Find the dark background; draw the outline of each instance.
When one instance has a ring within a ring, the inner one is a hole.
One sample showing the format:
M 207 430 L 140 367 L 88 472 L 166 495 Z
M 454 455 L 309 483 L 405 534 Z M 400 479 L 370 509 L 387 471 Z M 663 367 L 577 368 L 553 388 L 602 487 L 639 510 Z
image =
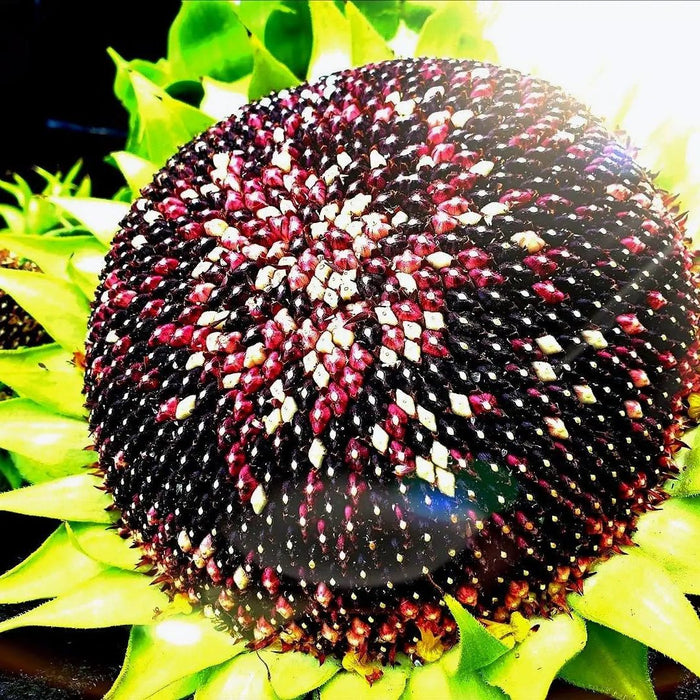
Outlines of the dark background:
M 103 158 L 110 152 L 124 147 L 127 125 L 127 114 L 112 92 L 114 65 L 105 50 L 110 46 L 127 59 L 139 57 L 155 61 L 166 54 L 167 29 L 180 8 L 177 1 L 94 0 L 90 2 L 63 0 L 0 0 L 0 123 L 2 130 L 0 153 L 0 177 L 5 178 L 12 170 L 28 177 L 34 164 L 51 171 L 60 170 L 64 173 L 78 158 L 82 158 L 95 186 L 96 196 L 111 196 L 122 183 L 120 176 Z

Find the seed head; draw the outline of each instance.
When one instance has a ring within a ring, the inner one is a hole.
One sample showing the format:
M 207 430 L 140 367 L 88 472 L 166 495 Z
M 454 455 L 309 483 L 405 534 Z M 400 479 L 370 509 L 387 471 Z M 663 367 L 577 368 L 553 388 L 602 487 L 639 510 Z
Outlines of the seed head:
M 660 502 L 692 388 L 696 388 L 698 299 L 682 232 L 663 192 L 596 118 L 554 86 L 513 71 L 463 60 L 397 60 L 340 73 L 250 104 L 181 148 L 137 199 L 115 239 L 92 313 L 85 386 L 102 467 L 125 526 L 138 539 L 171 592 L 184 592 L 229 630 L 261 647 L 274 642 L 321 655 L 354 653 L 388 662 L 399 651 L 420 657 L 456 642 L 456 627 L 441 600 L 448 591 L 477 616 L 496 621 L 565 609 L 567 592 L 580 589 L 590 565 L 627 545 L 638 515 Z

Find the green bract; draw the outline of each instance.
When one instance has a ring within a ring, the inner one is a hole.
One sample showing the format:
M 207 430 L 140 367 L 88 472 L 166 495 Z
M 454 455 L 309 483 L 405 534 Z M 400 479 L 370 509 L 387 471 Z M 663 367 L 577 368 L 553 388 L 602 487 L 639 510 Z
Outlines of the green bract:
M 700 621 L 684 594 L 700 594 L 700 431 L 690 431 L 676 460 L 682 472 L 666 504 L 641 518 L 634 548 L 597 566 L 582 595 L 568 598 L 574 613 L 529 622 L 534 628 L 509 649 L 450 596 L 445 601 L 459 627 L 459 648 L 435 662 L 419 668 L 402 659 L 371 686 L 359 672 L 343 670 L 337 662 L 274 649 L 254 653 L 213 628 L 209 621 L 161 593 L 140 564 L 141 555 L 112 529 L 111 500 L 84 469 L 95 462 L 82 406 L 80 361 L 88 313 L 104 253 L 128 206 L 125 202 L 91 198 L 88 177 L 76 184 L 79 163 L 64 177 L 39 170 L 47 185 L 39 196 L 20 177 L 0 185 L 17 200 L 18 206 L 0 205 L 6 229 L 0 232 L 0 245 L 37 264 L 41 273 L 0 269 L 0 285 L 43 325 L 55 342 L 38 348 L 0 352 L 0 380 L 15 397 L 0 404 L 0 470 L 14 487 L 23 480 L 36 484 L 0 494 L 0 510 L 64 521 L 39 549 L 0 579 L 0 603 L 49 600 L 0 624 L 0 632 L 28 625 L 86 628 L 133 624 L 123 668 L 108 696 L 111 700 L 174 699 L 196 692 L 196 700 L 215 700 L 226 697 L 290 700 L 315 691 L 320 700 L 439 697 L 470 700 L 543 700 L 554 678 L 624 700 L 649 700 L 654 697 L 647 670 L 647 645 L 655 648 L 700 675 Z M 134 198 L 175 149 L 249 100 L 334 71 L 393 57 L 392 43 L 401 32 L 411 36 L 416 54 L 495 60 L 497 48 L 485 37 L 486 21 L 473 2 L 252 2 L 229 3 L 192 0 L 183 4 L 168 36 L 168 56 L 156 63 L 125 59 L 110 51 L 116 66 L 115 93 L 129 113 L 129 137 L 125 150 L 111 154 Z M 670 172 L 669 187 L 689 180 L 675 135 Z M 197 97 L 190 104 L 177 98 L 178 94 Z

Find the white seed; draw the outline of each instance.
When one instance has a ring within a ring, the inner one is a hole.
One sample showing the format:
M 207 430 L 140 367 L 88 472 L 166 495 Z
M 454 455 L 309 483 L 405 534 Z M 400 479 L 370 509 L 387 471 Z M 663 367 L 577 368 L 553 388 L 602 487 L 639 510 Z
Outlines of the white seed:
M 318 364 L 315 369 L 312 376 L 314 381 L 318 387 L 323 388 L 327 387 L 329 382 L 330 376 L 328 372 L 322 364 Z
M 315 351 L 311 351 L 304 356 L 303 362 L 305 373 L 311 372 L 317 366 L 319 362 L 318 356 Z
M 349 165 L 352 163 L 352 159 L 350 155 L 344 151 L 337 155 L 336 159 L 337 163 L 341 170 L 345 169 Z
M 398 364 L 398 357 L 396 353 L 392 350 L 384 346 L 381 346 L 379 356 L 380 361 L 383 365 L 392 367 Z
M 139 234 L 132 239 L 131 243 L 134 248 L 138 250 L 147 244 L 147 240 L 145 236 Z
M 575 385 L 573 388 L 580 403 L 585 404 L 592 404 L 598 402 L 591 388 L 587 385 Z
M 324 354 L 330 354 L 334 349 L 335 345 L 333 341 L 333 336 L 330 331 L 326 330 L 320 336 L 315 346 L 317 351 Z
M 455 497 L 455 478 L 454 474 L 442 468 L 439 467 L 435 469 L 438 490 L 449 497 Z
M 196 352 L 189 356 L 185 366 L 185 370 L 190 370 L 199 367 L 203 366 L 205 360 L 203 352 Z
M 468 109 L 456 111 L 451 117 L 451 121 L 454 126 L 458 128 L 462 128 L 474 115 L 473 111 Z
M 421 350 L 418 344 L 411 340 L 406 340 L 404 344 L 404 349 L 403 353 L 406 358 L 411 361 L 416 363 L 420 361 L 421 355 Z
M 229 312 L 225 310 L 220 310 L 218 311 L 204 311 L 199 317 L 197 321 L 198 326 L 208 327 L 215 326 L 222 323 L 229 315 Z
M 591 346 L 596 349 L 601 349 L 606 348 L 608 344 L 606 340 L 600 331 L 596 330 L 584 330 L 581 334 L 585 342 Z
M 389 435 L 379 424 L 375 424 L 373 428 L 372 437 L 372 443 L 376 450 L 383 454 L 387 450 L 389 441 Z
M 280 409 L 274 409 L 271 413 L 265 416 L 263 420 L 265 428 L 267 434 L 270 435 L 276 431 L 279 426 L 282 422 L 281 412 Z
M 437 330 L 441 329 L 445 327 L 444 318 L 441 312 L 432 312 L 426 311 L 424 313 L 425 327 L 430 330 Z
M 323 180 L 326 184 L 330 184 L 340 175 L 340 171 L 337 165 L 333 165 L 327 169 L 322 175 Z
M 233 580 L 235 584 L 239 590 L 245 590 L 250 583 L 250 579 L 249 577 L 243 568 L 239 566 L 234 573 Z
M 446 447 L 440 442 L 434 441 L 431 447 L 431 459 L 433 463 L 440 467 L 447 468 L 449 456 L 449 453 Z
M 398 281 L 401 287 L 405 290 L 410 293 L 417 291 L 417 285 L 412 275 L 408 273 L 401 272 L 397 272 L 396 275 Z
M 552 417 L 545 417 L 544 420 L 547 426 L 550 435 L 558 439 L 568 439 L 569 434 L 564 423 L 560 418 Z
M 350 348 L 354 342 L 355 336 L 353 331 L 344 327 L 335 328 L 332 333 L 333 341 L 336 345 L 346 350 Z
M 416 456 L 416 476 L 433 484 L 435 480 L 435 468 L 432 462 L 420 456 Z
M 420 405 L 418 405 L 417 408 L 418 420 L 424 427 L 432 432 L 437 432 L 437 428 L 435 414 Z
M 284 172 L 288 173 L 291 169 L 291 154 L 286 150 L 282 150 L 273 154 L 271 161 L 272 165 L 277 167 Z
M 238 384 L 240 380 L 241 373 L 232 373 L 224 376 L 222 380 L 222 384 L 224 388 L 229 389 L 235 388 Z
M 263 342 L 259 342 L 247 348 L 244 357 L 244 366 L 247 368 L 251 368 L 262 364 L 267 359 Z
M 410 321 L 403 321 L 403 327 L 404 333 L 406 338 L 414 340 L 420 337 L 422 333 L 422 329 L 420 325 L 414 322 Z
M 257 211 L 256 216 L 260 219 L 265 220 L 272 217 L 277 217 L 282 215 L 279 209 L 273 206 L 267 206 L 261 208 Z
M 563 349 L 554 336 L 550 335 L 546 335 L 536 339 L 536 342 L 541 351 L 546 355 L 555 354 L 563 351 Z
M 415 403 L 412 397 L 402 391 L 397 389 L 396 392 L 396 404 L 404 411 L 410 416 L 415 416 L 416 412 L 416 408 Z
M 376 150 L 372 150 L 370 153 L 370 168 L 372 169 L 379 168 L 385 166 L 387 162 L 383 155 L 382 155 Z
M 393 311 L 389 306 L 376 306 L 375 309 L 375 313 L 380 324 L 386 324 L 394 326 L 398 324 L 398 320 Z
M 536 375 L 541 382 L 551 382 L 556 380 L 557 376 L 551 364 L 546 362 L 536 361 L 532 363 L 532 365 Z
M 492 171 L 494 167 L 494 163 L 492 161 L 484 160 L 473 165 L 469 170 L 469 172 L 485 177 L 489 175 Z
M 393 227 L 397 227 L 408 221 L 408 216 L 404 211 L 399 211 L 393 216 L 391 220 L 391 224 Z
M 469 401 L 467 395 L 450 392 L 449 396 L 452 412 L 456 415 L 467 418 L 472 416 L 472 413 Z
M 453 258 L 449 254 L 442 251 L 437 251 L 427 256 L 426 260 L 433 268 L 437 269 L 441 269 L 447 267 L 451 264 Z
M 210 270 L 212 266 L 212 262 L 208 261 L 201 261 L 196 265 L 191 274 L 191 278 L 199 278 L 203 274 Z
M 326 449 L 322 442 L 316 437 L 312 442 L 312 443 L 309 449 L 308 456 L 312 464 L 316 469 L 320 468 L 327 453 Z
M 395 106 L 395 110 L 398 115 L 402 117 L 410 116 L 414 112 L 416 105 L 415 101 L 412 99 L 402 101 L 398 102 Z
M 472 226 L 477 224 L 481 221 L 482 215 L 477 212 L 468 211 L 461 214 L 456 217 L 459 222 L 464 225 L 468 226 Z
M 298 410 L 297 404 L 294 398 L 289 395 L 282 404 L 281 409 L 281 415 L 283 422 L 288 423 L 290 422 Z
M 371 195 L 361 194 L 357 194 L 345 202 L 344 208 L 347 207 L 352 214 L 357 215 L 363 214 L 367 207 L 371 203 L 372 199 Z
M 205 222 L 203 226 L 206 233 L 211 236 L 218 237 L 222 236 L 225 231 L 227 230 L 228 226 L 227 222 L 221 219 L 215 218 L 216 219 L 211 219 Z
M 196 395 L 189 395 L 178 402 L 176 409 L 175 416 L 176 420 L 181 420 L 190 416 L 194 409 L 196 402 Z
M 284 391 L 284 385 L 281 379 L 276 379 L 270 387 L 270 391 L 273 398 L 281 402 L 285 399 L 286 395 Z

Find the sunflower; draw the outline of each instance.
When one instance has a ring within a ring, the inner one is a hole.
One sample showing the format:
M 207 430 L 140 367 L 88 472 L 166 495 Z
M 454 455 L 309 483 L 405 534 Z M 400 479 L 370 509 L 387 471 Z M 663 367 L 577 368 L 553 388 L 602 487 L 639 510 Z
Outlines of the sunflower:
M 0 270 L 0 285 L 56 342 L 1 353 L 0 378 L 16 396 L 1 403 L 0 442 L 31 486 L 0 494 L 0 509 L 64 521 L 35 553 L 0 579 L 0 602 L 46 601 L 0 624 L 0 632 L 29 625 L 86 628 L 132 625 L 126 659 L 108 698 L 324 698 L 546 698 L 554 677 L 619 698 L 653 698 L 646 660 L 650 646 L 700 674 L 700 621 L 685 594 L 698 594 L 700 509 L 695 279 L 679 213 L 670 198 L 588 110 L 545 81 L 476 60 L 395 59 L 379 33 L 390 16 L 368 18 L 352 4 L 310 3 L 309 67 L 282 62 L 263 41 L 279 15 L 215 3 L 190 2 L 173 23 L 169 60 L 147 70 L 115 55 L 118 95 L 132 115 L 129 151 L 113 155 L 137 199 L 133 204 L 60 194 L 47 200 L 56 222 L 51 235 L 7 234 L 0 243 L 41 270 Z M 453 3 L 421 19 L 416 55 L 436 53 L 445 36 L 477 58 L 494 58 L 472 6 Z M 222 56 L 205 81 L 201 110 L 175 99 L 159 85 L 201 71 L 215 40 L 245 39 L 243 55 Z M 201 24 L 221 27 L 201 52 L 191 38 Z M 211 112 L 236 112 L 212 127 Z

